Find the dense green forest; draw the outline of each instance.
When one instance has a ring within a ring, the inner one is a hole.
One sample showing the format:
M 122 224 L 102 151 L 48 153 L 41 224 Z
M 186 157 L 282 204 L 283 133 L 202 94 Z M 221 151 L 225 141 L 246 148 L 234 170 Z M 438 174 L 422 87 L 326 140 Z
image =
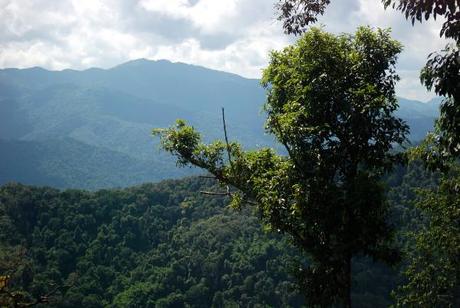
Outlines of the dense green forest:
M 281 0 L 275 5 L 285 33 L 302 36 L 292 45 L 270 53 L 269 66 L 263 70 L 261 84 L 267 89 L 267 99 L 263 109 L 267 112 L 266 130 L 285 148 L 287 155 L 282 155 L 269 148 L 247 151 L 237 142 L 228 140 L 224 109 L 222 113 L 225 141 L 205 142 L 200 132 L 183 120 L 178 120 L 168 128 L 155 128 L 153 134 L 160 137 L 162 148 L 177 158 L 177 163 L 182 166 L 196 166 L 206 170 L 222 183 L 237 188 L 236 192 L 227 191 L 233 209 L 248 204 L 255 204 L 263 222 L 273 230 L 289 235 L 292 242 L 298 249 L 309 256 L 307 265 L 298 267 L 298 283 L 309 307 L 339 306 L 349 308 L 358 304 L 353 298 L 354 261 L 362 255 L 394 266 L 401 262 L 401 251 L 408 253 L 402 259 L 407 265 L 402 272 L 405 279 L 394 293 L 397 307 L 455 307 L 459 305 L 459 270 L 460 240 L 458 224 L 460 220 L 460 183 L 458 161 L 460 154 L 460 107 L 460 22 L 459 1 L 410 1 L 383 0 L 383 5 L 401 12 L 414 25 L 440 16 L 444 19 L 438 36 L 449 40 L 442 51 L 430 53 L 420 75 L 420 82 L 429 90 L 443 97 L 434 131 L 426 136 L 420 146 L 403 153 L 393 152 L 395 144 L 405 147 L 409 131 L 408 123 L 394 114 L 398 108 L 395 86 L 400 79 L 395 67 L 402 45 L 390 36 L 391 29 L 359 27 L 354 34 L 335 35 L 309 26 L 317 21 L 332 1 L 304 0 Z M 420 212 L 410 228 L 404 227 L 404 213 L 399 213 L 400 248 L 394 246 L 395 225 L 391 225 L 390 213 L 396 210 L 390 208 L 382 186 L 382 176 L 399 163 L 407 163 L 407 158 L 411 161 L 421 160 L 427 170 L 440 171 L 439 183 L 433 187 L 417 190 L 415 205 Z
M 292 45 L 271 52 L 260 81 L 190 65 L 165 61 L 133 60 L 109 69 L 50 71 L 40 68 L 0 70 L 0 206 L 0 307 L 345 307 L 460 307 L 460 0 L 381 0 L 385 9 L 397 10 L 413 24 L 441 17 L 439 38 L 448 40 L 444 49 L 430 54 L 419 76 L 423 86 L 438 96 L 426 104 L 397 97 L 397 60 L 404 46 L 391 36 L 391 30 L 362 25 L 352 34 L 327 33 L 324 28 L 311 27 L 335 0 L 277 0 L 274 6 L 285 33 L 300 36 Z M 139 183 L 196 175 L 197 168 L 206 170 L 208 175 L 146 184 Z M 411 141 L 421 142 L 412 148 Z
M 210 306 L 212 302 L 219 307 L 223 303 L 244 305 L 269 304 L 275 307 L 285 304 L 298 306 L 302 298 L 293 290 L 293 285 L 285 270 L 286 258 L 294 253 L 285 242 L 276 237 L 264 234 L 260 229 L 256 218 L 246 213 L 236 213 L 225 208 L 225 200 L 205 197 L 199 191 L 210 185 L 199 178 L 145 185 L 122 190 L 105 190 L 92 193 L 75 190 L 59 191 L 49 188 L 36 188 L 13 184 L 1 188 L 1 241 L 6 260 L 15 254 L 10 251 L 25 249 L 25 253 L 19 256 L 21 266 L 9 269 L 14 272 L 11 284 L 13 288 L 25 289 L 33 296 L 45 294 L 56 284 L 64 287 L 51 301 L 53 305 L 71 307 L 138 306 L 178 307 L 179 303 L 196 307 Z M 72 275 L 76 276 L 74 285 L 66 289 L 66 281 Z
M 24 186 L 20 184 L 7 184 L 0 188 L 0 242 L 2 246 L 0 260 L 1 272 L 10 275 L 9 290 L 19 292 L 21 303 L 31 303 L 41 296 L 55 290 L 49 297 L 49 304 L 54 307 L 274 307 L 300 307 L 304 305 L 302 293 L 297 290 L 293 273 L 301 255 L 283 236 L 265 232 L 253 210 L 236 211 L 228 208 L 228 198 L 202 195 L 200 191 L 218 189 L 212 179 L 189 178 L 182 180 L 172 180 L 124 189 L 101 190 L 93 192 Z M 413 164 L 409 170 L 402 167 L 387 177 L 388 193 L 392 206 L 394 221 L 401 231 L 399 241 L 401 247 L 406 246 L 404 232 L 419 227 L 418 213 L 410 203 L 415 197 L 414 187 L 429 187 L 436 184 L 436 178 L 428 176 L 421 165 Z M 392 303 L 391 293 L 402 279 L 398 273 L 403 268 L 391 268 L 364 258 L 356 258 L 353 263 L 353 297 L 356 307 L 385 307 Z M 10 300 L 6 294 L 2 294 L 2 301 Z

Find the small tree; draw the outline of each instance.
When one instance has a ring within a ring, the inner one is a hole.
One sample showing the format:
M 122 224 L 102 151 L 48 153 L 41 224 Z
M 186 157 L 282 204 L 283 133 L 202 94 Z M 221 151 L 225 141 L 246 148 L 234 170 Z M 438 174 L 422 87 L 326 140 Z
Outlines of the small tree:
M 391 151 L 394 144 L 403 144 L 408 127 L 392 114 L 397 108 L 394 86 L 398 78 L 393 69 L 402 46 L 391 38 L 388 30 L 373 30 L 363 27 L 353 35 L 334 36 L 319 29 L 308 31 L 296 44 L 278 52 L 272 52 L 270 64 L 263 74 L 262 84 L 267 88 L 268 98 L 265 107 L 267 114 L 266 130 L 285 146 L 287 155 L 278 155 L 271 148 L 245 152 L 238 143 L 217 141 L 209 145 L 202 144 L 200 134 L 180 119 L 171 129 L 154 129 L 154 135 L 160 135 L 163 148 L 177 157 L 180 165 L 194 165 L 207 170 L 220 181 L 237 189 L 231 196 L 233 206 L 239 209 L 243 203 L 254 204 L 263 221 L 274 230 L 290 235 L 294 243 L 308 255 L 309 265 L 298 272 L 300 285 L 309 304 L 322 306 L 340 302 L 347 307 L 351 307 L 351 258 L 359 253 L 391 263 L 398 259 L 397 251 L 391 248 L 392 230 L 387 221 L 387 205 L 379 178 L 399 158 Z

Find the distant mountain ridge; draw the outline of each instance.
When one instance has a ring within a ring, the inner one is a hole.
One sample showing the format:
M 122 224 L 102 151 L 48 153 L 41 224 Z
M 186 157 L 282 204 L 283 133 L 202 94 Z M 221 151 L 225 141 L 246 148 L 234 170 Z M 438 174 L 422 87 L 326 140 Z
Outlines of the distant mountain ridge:
M 425 103 L 419 102 L 421 101 L 411 100 L 399 97 L 398 99 L 400 107 L 396 113 L 396 115 L 405 120 L 410 127 L 411 131 L 410 139 L 413 141 L 420 141 L 426 136 L 427 132 L 433 129 L 435 119 L 439 117 L 439 110 L 441 99 L 439 98 L 435 98 Z
M 220 108 L 224 106 L 231 139 L 238 140 L 248 147 L 273 146 L 272 138 L 264 134 L 262 108 L 266 95 L 258 80 L 187 64 L 140 59 L 128 62 L 109 69 L 92 68 L 82 71 L 69 70 L 51 71 L 40 68 L 0 70 L 0 147 L 0 184 L 10 181 L 19 181 L 23 183 L 92 189 L 132 185 L 144 182 L 184 176 L 196 171 L 176 168 L 173 158 L 157 149 L 157 141 L 150 136 L 152 128 L 169 126 L 178 118 L 184 118 L 202 132 L 207 140 L 223 137 L 220 113 Z M 411 138 L 415 140 L 423 139 L 438 114 L 439 102 L 423 103 L 400 98 L 400 108 L 397 113 L 413 127 Z

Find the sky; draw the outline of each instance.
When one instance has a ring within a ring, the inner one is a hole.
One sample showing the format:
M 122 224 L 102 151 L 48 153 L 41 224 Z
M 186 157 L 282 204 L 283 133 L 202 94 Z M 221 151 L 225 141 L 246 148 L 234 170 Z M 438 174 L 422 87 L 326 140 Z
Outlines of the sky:
M 175 62 L 182 62 L 234 73 L 250 78 L 260 78 L 262 69 L 267 65 L 269 50 L 278 50 L 295 42 L 296 37 L 283 34 L 281 23 L 277 21 L 274 8 L 275 0 L 0 0 L 0 68 L 40 66 L 51 70 L 72 69 L 84 69 L 92 67 L 109 68 L 130 60 L 144 58 L 155 60 L 166 59 Z M 332 0 L 332 4 L 328 7 L 325 15 L 320 18 L 318 25 L 322 25 L 326 31 L 335 33 L 354 32 L 359 25 L 369 25 L 373 27 L 391 27 L 395 38 L 404 44 L 404 50 L 400 57 L 397 68 L 401 79 L 397 87 L 397 95 L 407 98 L 426 101 L 435 96 L 421 87 L 418 75 L 429 53 L 443 48 L 447 42 L 439 38 L 440 20 L 412 26 L 400 12 L 389 9 L 385 10 L 379 0 Z

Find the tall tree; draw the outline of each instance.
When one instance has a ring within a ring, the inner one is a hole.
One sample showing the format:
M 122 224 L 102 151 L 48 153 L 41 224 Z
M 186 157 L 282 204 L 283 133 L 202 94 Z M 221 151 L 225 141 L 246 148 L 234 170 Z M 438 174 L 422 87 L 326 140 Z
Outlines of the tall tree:
M 305 252 L 310 264 L 299 271 L 299 282 L 309 304 L 322 306 L 338 303 L 351 308 L 351 258 L 359 253 L 391 263 L 398 259 L 398 252 L 391 247 L 392 229 L 387 222 L 387 205 L 380 179 L 398 158 L 391 150 L 394 144 L 403 144 L 408 127 L 392 113 L 398 108 L 394 87 L 398 77 L 393 70 L 402 45 L 391 38 L 388 30 L 373 30 L 363 26 L 353 35 L 334 36 L 319 29 L 311 29 L 294 45 L 272 53 L 269 67 L 263 71 L 262 84 L 267 88 L 268 98 L 265 107 L 267 114 L 266 129 L 285 147 L 287 155 L 279 155 L 269 148 L 245 152 L 238 143 L 217 141 L 208 145 L 202 144 L 200 134 L 180 119 L 172 128 L 154 130 L 154 135 L 160 135 L 163 148 L 177 157 L 179 165 L 193 165 L 206 169 L 223 183 L 235 188 L 235 192 L 229 192 L 234 207 L 238 208 L 247 203 L 254 204 L 264 222 L 274 230 L 290 235 L 294 243 Z
M 458 237 L 459 211 L 458 197 L 458 190 L 452 190 L 450 183 L 459 181 L 448 172 L 460 156 L 460 0 L 381 0 L 386 8 L 391 7 L 401 12 L 414 24 L 431 18 L 443 20 L 439 37 L 453 40 L 440 52 L 429 54 L 427 63 L 420 74 L 421 82 L 430 90 L 434 90 L 437 95 L 444 97 L 440 110 L 440 116 L 436 123 L 435 133 L 429 135 L 420 147 L 414 152 L 418 158 L 422 158 L 430 169 L 440 169 L 445 172 L 442 184 L 437 191 L 421 193 L 417 206 L 428 218 L 428 224 L 422 233 L 412 235 L 412 239 L 417 243 L 415 251 L 409 252 L 409 268 L 405 273 L 408 281 L 398 299 L 398 304 L 419 306 L 458 305 L 460 295 L 458 291 L 460 267 L 458 250 L 445 247 L 454 243 L 458 246 Z M 277 5 L 279 9 L 279 19 L 284 21 L 283 25 L 286 33 L 299 34 L 306 30 L 309 24 L 314 23 L 317 15 L 323 14 L 330 1 L 312 0 L 280 0 Z M 446 200 L 452 203 L 447 204 Z

